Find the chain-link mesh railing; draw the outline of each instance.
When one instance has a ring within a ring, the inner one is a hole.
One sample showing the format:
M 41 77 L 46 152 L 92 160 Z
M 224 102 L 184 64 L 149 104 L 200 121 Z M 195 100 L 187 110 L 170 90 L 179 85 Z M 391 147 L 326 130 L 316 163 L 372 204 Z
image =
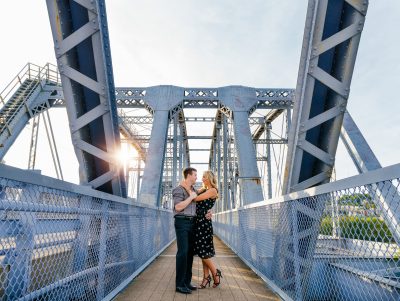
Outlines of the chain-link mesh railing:
M 171 211 L 137 205 L 131 205 L 129 200 L 111 196 L 74 185 L 7 167 L 6 172 L 2 166 L 0 177 L 0 300 L 95 300 L 110 299 L 174 239 Z M 18 181 L 22 176 L 28 181 Z M 51 185 L 39 184 L 51 181 Z M 36 177 L 34 181 L 28 179 Z
M 240 257 L 257 271 L 284 299 L 303 300 L 400 300 L 400 249 L 399 238 L 400 228 L 399 224 L 400 210 L 400 164 L 387 168 L 268 201 L 244 207 L 239 209 L 215 214 L 214 226 L 216 234 L 226 242 Z

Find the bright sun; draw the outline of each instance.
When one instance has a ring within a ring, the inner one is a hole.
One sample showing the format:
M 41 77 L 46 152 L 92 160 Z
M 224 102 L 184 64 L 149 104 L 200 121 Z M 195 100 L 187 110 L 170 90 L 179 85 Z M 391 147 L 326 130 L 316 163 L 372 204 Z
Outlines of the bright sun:
M 119 163 L 123 165 L 127 163 L 129 159 L 129 152 L 127 148 L 128 147 L 121 147 L 120 151 L 117 154 L 117 159 Z

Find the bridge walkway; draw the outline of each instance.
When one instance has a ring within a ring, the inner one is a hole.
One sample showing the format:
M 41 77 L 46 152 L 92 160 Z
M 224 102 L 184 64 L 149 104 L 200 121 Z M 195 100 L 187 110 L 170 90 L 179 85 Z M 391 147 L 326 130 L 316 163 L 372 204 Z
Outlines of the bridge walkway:
M 260 277 L 259 277 L 235 254 L 218 238 L 214 236 L 214 242 L 216 250 L 216 254 L 215 261 L 218 267 L 222 270 L 223 276 L 221 280 L 221 285 L 217 288 L 209 288 L 195 291 L 189 295 L 185 295 L 175 292 L 175 265 L 176 241 L 172 244 L 148 267 L 123 290 L 114 300 L 119 301 L 127 301 L 138 300 L 136 301 L 165 300 L 208 300 L 219 301 L 246 300 L 250 301 L 263 300 L 281 300 L 278 296 L 269 289 Z M 202 278 L 202 267 L 201 260 L 196 256 L 194 260 L 193 269 L 193 283 L 198 284 Z

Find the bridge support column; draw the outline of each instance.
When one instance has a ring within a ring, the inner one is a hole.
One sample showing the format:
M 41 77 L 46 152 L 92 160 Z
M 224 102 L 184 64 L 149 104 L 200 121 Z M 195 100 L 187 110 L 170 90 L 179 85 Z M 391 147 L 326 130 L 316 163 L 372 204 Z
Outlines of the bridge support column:
M 269 143 L 268 142 L 266 146 L 267 148 L 267 179 L 268 185 L 267 190 L 268 188 L 268 195 L 267 193 L 268 199 L 271 199 L 272 197 L 272 187 L 271 162 L 271 144 Z M 267 123 L 266 128 L 266 138 L 267 140 L 271 139 L 271 132 L 272 128 L 271 123 Z
M 157 206 L 160 200 L 162 175 L 164 162 L 167 139 L 168 123 L 169 125 L 168 111 L 155 111 L 153 118 L 153 125 L 147 155 L 146 164 L 143 176 L 139 199 L 140 202 Z
M 216 141 L 217 165 L 217 174 L 219 193 L 221 193 L 223 188 L 222 189 L 222 184 L 220 180 L 221 178 L 221 141 L 221 125 L 219 124 L 217 124 L 216 129 L 217 130 L 216 137 Z M 224 211 L 223 210 L 223 206 L 222 202 L 217 202 L 218 208 L 218 212 Z
M 228 157 L 228 128 L 226 116 L 223 116 L 222 124 L 223 138 L 222 144 L 223 152 L 224 165 L 223 166 L 223 205 L 224 210 L 229 210 L 231 209 L 231 205 L 229 201 L 228 179 L 228 170 L 229 166 Z
M 220 89 L 220 97 L 222 105 L 227 113 L 228 112 L 233 121 L 235 145 L 237 150 L 240 188 L 241 201 L 241 205 L 246 205 L 263 200 L 263 196 L 259 172 L 257 167 L 256 154 L 252 139 L 248 117 L 251 110 L 257 103 L 252 90 L 248 88 L 239 86 L 235 87 L 225 87 Z
M 175 187 L 177 184 L 177 161 L 178 147 L 177 149 L 178 143 L 178 117 L 176 116 L 174 117 L 173 132 L 173 150 L 172 157 L 173 162 L 172 167 L 172 187 Z
M 282 192 L 284 194 L 302 190 L 330 182 L 341 126 L 349 95 L 352 76 L 359 43 L 368 6 L 368 1 L 324 0 L 309 0 L 304 33 L 303 44 L 296 89 L 292 123 L 288 137 L 288 146 Z M 272 277 L 294 300 L 306 300 L 312 267 L 312 263 L 324 206 L 323 201 L 317 202 L 309 198 L 289 203 L 282 208 L 279 218 L 280 222 L 277 231 L 277 241 L 274 253 L 274 265 Z
M 139 202 L 151 205 L 158 206 L 160 205 L 161 195 L 161 186 L 167 140 L 169 121 L 177 111 L 182 101 L 182 92 L 180 88 L 169 86 L 160 86 L 149 88 L 147 92 L 148 99 L 147 103 L 153 112 L 153 123 L 146 161 L 139 198 Z

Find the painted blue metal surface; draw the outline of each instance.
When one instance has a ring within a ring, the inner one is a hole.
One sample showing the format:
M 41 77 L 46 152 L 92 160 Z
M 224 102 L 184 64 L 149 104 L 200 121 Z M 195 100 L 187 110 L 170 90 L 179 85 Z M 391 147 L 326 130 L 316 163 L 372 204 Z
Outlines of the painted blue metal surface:
M 235 143 L 238 159 L 238 177 L 240 184 L 241 200 L 243 203 L 238 205 L 246 205 L 263 200 L 263 195 L 261 185 L 260 177 L 257 165 L 255 148 L 254 147 L 248 118 L 250 113 L 257 105 L 258 101 L 253 96 L 253 90 L 250 88 L 239 86 L 224 87 L 219 89 L 219 94 L 222 110 L 226 110 L 226 115 L 229 115 L 232 121 Z M 228 158 L 224 152 L 224 154 L 225 161 Z M 227 180 L 227 175 L 224 175 L 224 180 Z M 231 201 L 228 208 L 232 208 Z
M 296 102 L 293 112 L 293 120 L 289 136 L 287 161 L 285 171 L 283 194 L 298 190 L 329 182 L 334 162 L 341 126 L 349 95 L 351 80 L 362 30 L 369 1 L 354 1 L 310 0 L 307 14 L 298 79 L 296 90 Z
M 216 213 L 213 222 L 215 233 L 226 243 L 285 300 L 400 300 L 400 267 L 398 261 L 400 246 L 394 239 L 394 233 L 386 228 L 381 217 L 391 213 L 387 210 L 375 210 L 372 193 L 381 193 L 381 187 L 395 186 L 398 193 L 400 185 L 400 163 L 393 166 L 305 190 L 240 208 Z M 305 229 L 318 238 L 312 252 L 312 256 L 294 256 L 296 245 L 300 246 L 297 252 L 303 252 L 301 248 L 309 244 L 307 236 L 300 233 Z M 323 207 L 323 214 L 317 218 L 318 227 L 310 227 L 306 212 L 310 213 L 310 207 Z M 283 239 L 291 245 L 291 251 L 275 254 L 276 245 L 282 243 Z M 297 233 L 293 230 L 292 236 L 281 237 L 282 228 L 289 227 L 293 222 L 296 226 Z M 335 220 L 331 217 L 332 205 L 336 199 L 338 201 L 339 213 Z M 381 195 L 389 201 L 397 198 L 389 191 L 383 191 Z M 304 214 L 282 215 L 281 212 L 294 212 L 294 208 L 301 209 Z M 309 268 L 309 274 L 295 279 L 292 274 L 303 275 L 305 268 Z M 291 264 L 293 260 L 298 260 L 297 266 L 302 272 L 294 273 L 295 264 Z M 341 230 L 334 232 L 334 222 Z M 297 243 L 296 239 L 302 243 Z
M 131 205 L 132 201 L 109 195 L 90 189 L 3 165 L 0 169 L 0 211 L 2 219 L 0 225 L 0 247 L 3 258 L 0 264 L 0 300 L 108 300 L 115 296 L 126 284 L 154 259 L 174 238 L 172 212 L 154 207 Z
M 70 124 L 72 139 L 80 168 L 80 175 L 82 184 L 88 184 L 101 191 L 125 197 L 127 196 L 125 180 L 122 169 L 116 161 L 115 154 L 120 149 L 120 143 L 111 57 L 105 5 L 105 0 L 90 1 L 49 1 L 47 3 L 55 47 L 57 62 L 61 76 Z

